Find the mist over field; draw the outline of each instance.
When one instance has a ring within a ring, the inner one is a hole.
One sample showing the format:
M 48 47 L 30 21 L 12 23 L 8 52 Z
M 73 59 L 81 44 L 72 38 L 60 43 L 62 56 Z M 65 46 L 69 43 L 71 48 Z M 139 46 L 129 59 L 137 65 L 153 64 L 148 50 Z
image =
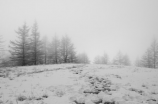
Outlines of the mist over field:
M 81 0 L 77 1 L 71 0 L 11 0 L 0 0 L 0 81 L 0 104 L 158 104 L 158 32 L 158 0 L 134 0 L 130 1 L 124 0 L 115 0 L 111 1 L 105 0 Z
M 30 30 L 29 33 L 30 35 L 32 30 L 31 30 L 34 23 L 36 21 L 39 27 L 38 31 L 40 34 L 40 40 L 45 36 L 47 36 L 50 43 L 55 33 L 59 39 L 60 38 L 67 34 L 70 38 L 74 46 L 77 53 L 87 53 L 92 64 L 96 56 L 100 56 L 104 54 L 104 53 L 108 54 L 110 61 L 113 61 L 113 57 L 114 58 L 120 50 L 124 55 L 128 55 L 133 65 L 134 65 L 137 58 L 141 59 L 143 55 L 152 42 L 154 38 L 158 38 L 157 31 L 158 25 L 158 13 L 157 0 L 147 1 L 149 0 L 144 0 L 136 1 L 138 0 L 126 1 L 122 0 L 118 1 L 109 1 L 103 0 L 95 1 L 97 0 L 90 1 L 92 0 L 82 1 L 84 0 L 77 1 L 67 0 L 69 1 L 55 0 L 46 0 L 48 1 L 40 0 L 33 0 L 22 1 L 18 0 L 14 1 L 4 0 L 6 1 L 0 1 L 0 11 L 1 15 L 0 22 L 0 26 L 1 30 L 0 33 L 3 37 L 4 44 L 5 50 L 9 50 L 11 49 L 7 47 L 10 45 L 10 40 L 17 40 L 17 34 L 16 32 L 20 26 L 21 28 L 25 22 Z M 10 52 L 6 51 L 7 56 Z

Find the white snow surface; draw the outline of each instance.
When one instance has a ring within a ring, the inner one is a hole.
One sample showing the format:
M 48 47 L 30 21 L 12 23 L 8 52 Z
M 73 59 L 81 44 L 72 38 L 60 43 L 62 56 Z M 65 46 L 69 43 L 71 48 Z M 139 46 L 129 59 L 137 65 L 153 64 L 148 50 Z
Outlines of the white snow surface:
M 10 67 L 0 69 L 0 104 L 158 104 L 158 69 L 154 69 L 135 67 L 104 65 L 95 65 L 73 64 L 58 64 L 56 65 L 44 65 L 34 66 L 14 67 L 10 68 Z

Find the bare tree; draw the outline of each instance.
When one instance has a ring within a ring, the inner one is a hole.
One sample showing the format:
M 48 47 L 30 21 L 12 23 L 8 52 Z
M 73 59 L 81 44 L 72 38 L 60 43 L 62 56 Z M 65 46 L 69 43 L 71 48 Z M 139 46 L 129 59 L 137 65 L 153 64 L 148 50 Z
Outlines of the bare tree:
M 15 32 L 18 34 L 18 40 L 12 41 L 10 41 L 10 46 L 11 44 L 10 49 L 11 57 L 10 57 L 13 62 L 17 65 L 21 65 L 23 66 L 27 64 L 28 64 L 28 54 L 29 56 L 28 52 L 29 48 L 28 35 L 29 30 L 27 25 L 26 24 L 25 22 L 24 25 L 20 28 L 17 29 L 19 30 Z

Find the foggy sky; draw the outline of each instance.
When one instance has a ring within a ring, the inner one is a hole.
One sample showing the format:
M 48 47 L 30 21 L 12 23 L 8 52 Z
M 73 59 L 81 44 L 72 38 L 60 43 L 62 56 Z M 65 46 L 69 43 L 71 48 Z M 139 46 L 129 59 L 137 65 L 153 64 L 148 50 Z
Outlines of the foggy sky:
M 8 46 L 9 40 L 14 40 L 16 36 L 15 30 L 16 30 L 26 22 L 29 27 L 33 25 L 34 21 L 37 21 L 39 27 L 39 31 L 41 36 L 47 35 L 51 39 L 55 33 L 59 38 L 63 35 L 67 34 L 71 39 L 75 46 L 77 53 L 83 52 L 87 53 L 91 60 L 98 55 L 102 55 L 105 51 L 109 56 L 111 61 L 115 55 L 120 51 L 125 54 L 128 54 L 131 60 L 134 61 L 137 57 L 141 57 L 145 52 L 150 45 L 153 38 L 158 38 L 158 0 L 0 0 L 0 33 L 4 38 L 6 46 Z

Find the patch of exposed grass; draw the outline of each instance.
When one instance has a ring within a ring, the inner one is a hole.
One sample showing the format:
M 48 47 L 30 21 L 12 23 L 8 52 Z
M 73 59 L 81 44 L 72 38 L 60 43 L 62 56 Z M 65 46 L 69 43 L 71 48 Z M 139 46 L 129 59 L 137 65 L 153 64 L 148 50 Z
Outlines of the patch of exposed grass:
M 44 98 L 48 98 L 48 95 L 47 94 L 43 94 L 42 98 L 43 97 Z
M 27 97 L 23 95 L 19 95 L 17 98 L 17 101 L 23 101 L 27 99 Z

